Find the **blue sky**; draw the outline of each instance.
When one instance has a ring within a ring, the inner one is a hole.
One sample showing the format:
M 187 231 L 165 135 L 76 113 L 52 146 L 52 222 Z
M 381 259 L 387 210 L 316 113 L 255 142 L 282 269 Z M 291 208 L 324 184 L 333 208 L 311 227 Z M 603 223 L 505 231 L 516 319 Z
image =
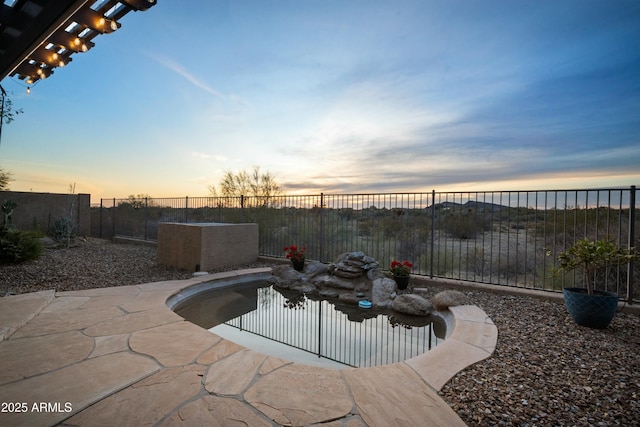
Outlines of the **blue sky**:
M 208 195 L 208 185 L 217 184 L 225 171 L 250 170 L 255 164 L 272 173 L 288 194 L 391 192 L 403 191 L 564 189 L 640 185 L 640 2 L 635 0 L 455 1 L 260 1 L 161 0 L 147 12 L 129 13 L 116 33 L 95 38 L 95 47 L 32 88 L 30 96 L 16 79 L 5 78 L 1 83 L 24 113 L 3 129 L 0 166 L 13 173 L 12 191 L 67 192 L 73 182 L 77 192 L 92 193 L 92 200 L 146 193 L 156 197 Z

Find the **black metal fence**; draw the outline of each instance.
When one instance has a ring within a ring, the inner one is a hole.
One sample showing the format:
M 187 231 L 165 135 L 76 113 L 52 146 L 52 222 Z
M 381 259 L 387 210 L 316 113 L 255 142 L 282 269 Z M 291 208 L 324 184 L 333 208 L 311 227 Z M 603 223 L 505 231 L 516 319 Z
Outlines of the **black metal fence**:
M 99 208 L 93 208 L 92 224 L 100 224 L 94 233 L 101 237 L 123 236 L 149 240 L 156 240 L 158 224 L 162 222 L 196 222 L 259 223 L 260 255 L 283 257 L 283 248 L 293 244 L 306 246 L 309 259 L 331 262 L 341 253 L 360 250 L 378 260 L 385 269 L 393 259 L 408 260 L 414 264 L 414 274 L 507 286 L 557 291 L 583 279 L 577 274 L 551 275 L 557 263 L 557 254 L 584 237 L 592 239 L 608 238 L 625 247 L 635 247 L 640 243 L 638 223 L 640 219 L 636 186 L 626 188 L 529 191 L 400 193 L 388 194 L 359 194 L 259 197 L 204 197 L 129 199 L 103 199 Z M 605 288 L 615 291 L 630 303 L 640 303 L 639 267 L 631 263 L 608 273 Z
M 355 367 L 369 367 L 401 362 L 424 353 L 443 341 L 446 327 L 443 319 L 432 317 L 421 317 L 384 314 L 374 310 L 362 310 L 350 305 L 333 301 L 308 299 L 306 295 L 292 291 L 285 295 L 269 286 L 258 290 L 256 308 L 225 323 L 237 328 L 337 362 Z

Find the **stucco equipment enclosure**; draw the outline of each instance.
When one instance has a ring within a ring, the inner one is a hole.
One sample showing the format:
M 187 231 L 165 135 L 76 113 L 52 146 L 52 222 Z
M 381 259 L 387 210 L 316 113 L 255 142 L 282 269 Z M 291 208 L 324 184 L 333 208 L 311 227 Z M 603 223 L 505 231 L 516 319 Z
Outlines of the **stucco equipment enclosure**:
M 259 239 L 258 224 L 254 223 L 233 224 L 225 223 L 160 223 L 158 227 L 158 239 L 157 250 L 158 262 L 161 264 L 192 271 L 208 271 L 218 268 L 246 264 L 256 261 L 258 257 L 258 243 Z

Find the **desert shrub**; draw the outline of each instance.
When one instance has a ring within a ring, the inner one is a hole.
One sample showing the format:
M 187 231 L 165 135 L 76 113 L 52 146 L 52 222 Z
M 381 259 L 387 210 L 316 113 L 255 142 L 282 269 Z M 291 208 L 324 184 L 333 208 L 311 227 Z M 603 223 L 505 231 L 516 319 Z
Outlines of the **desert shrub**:
M 476 274 L 483 274 L 486 268 L 488 270 L 484 248 L 480 248 L 474 247 L 473 251 L 467 252 L 466 257 L 466 261 L 467 269 L 472 272 Z
M 479 234 L 490 229 L 490 223 L 480 216 L 468 214 L 463 214 L 461 215 L 451 215 L 444 217 L 441 221 L 440 228 L 452 236 L 459 239 L 470 239 L 474 238 Z
M 77 226 L 75 222 L 63 217 L 58 220 L 54 223 L 52 231 L 52 235 L 55 240 L 59 242 L 67 241 L 76 237 L 77 233 Z
M 491 264 L 491 272 L 507 280 L 507 284 L 510 280 L 517 280 L 529 277 L 533 278 L 537 272 L 536 258 L 532 252 L 527 252 L 526 246 L 522 245 L 507 253 L 501 253 L 495 258 Z M 544 259 L 542 256 L 537 258 Z
M 373 235 L 373 231 L 375 228 L 375 222 L 373 219 L 369 218 L 364 218 L 359 220 L 357 224 L 358 230 L 358 234 L 361 236 L 371 236 Z
M 40 240 L 33 233 L 29 232 L 15 230 L 11 230 L 5 227 L 0 227 L 0 263 L 14 264 L 39 258 L 43 250 L 43 246 Z
M 629 227 L 629 215 L 628 210 L 622 210 L 600 207 L 601 208 L 562 210 L 552 210 L 548 212 L 544 220 L 537 224 L 537 232 L 540 236 L 544 236 L 547 245 L 554 246 L 559 250 L 565 249 L 581 238 L 587 238 L 594 241 L 603 238 L 612 240 L 617 244 L 624 244 L 627 239 Z

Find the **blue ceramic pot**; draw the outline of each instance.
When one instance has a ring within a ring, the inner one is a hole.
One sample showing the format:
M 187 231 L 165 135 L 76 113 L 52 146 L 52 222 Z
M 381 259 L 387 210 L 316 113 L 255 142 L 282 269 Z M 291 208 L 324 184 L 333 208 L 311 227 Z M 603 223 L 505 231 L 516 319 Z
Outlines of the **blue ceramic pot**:
M 617 294 L 605 291 L 594 290 L 594 294 L 589 295 L 586 289 L 582 288 L 564 288 L 563 291 L 565 303 L 567 310 L 576 323 L 579 325 L 591 328 L 600 329 L 606 328 L 612 320 L 616 313 L 619 298 Z

